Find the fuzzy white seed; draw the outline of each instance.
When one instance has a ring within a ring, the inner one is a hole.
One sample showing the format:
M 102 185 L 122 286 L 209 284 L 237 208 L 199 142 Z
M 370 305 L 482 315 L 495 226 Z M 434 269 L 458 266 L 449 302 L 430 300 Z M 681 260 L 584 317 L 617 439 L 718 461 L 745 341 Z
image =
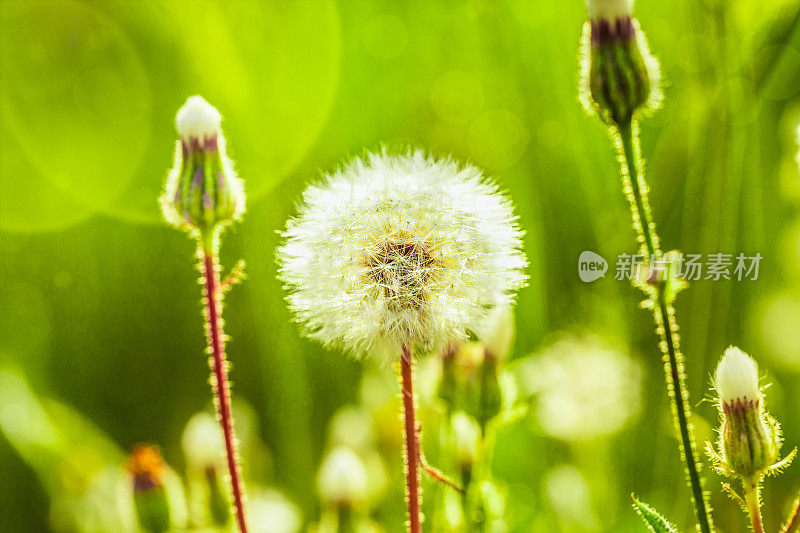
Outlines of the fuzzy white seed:
M 221 123 L 221 116 L 218 110 L 199 95 L 195 95 L 188 98 L 184 105 L 181 107 L 176 116 L 176 128 L 180 136 L 185 139 L 192 138 L 202 139 L 213 136 L 219 132 Z
M 634 0 L 585 0 L 586 7 L 588 14 L 591 19 L 604 19 L 613 21 L 619 18 L 629 17 L 632 16 Z
M 730 403 L 738 399 L 754 400 L 759 396 L 758 377 L 758 368 L 756 362 L 747 354 L 738 348 L 731 345 L 725 352 L 718 365 L 715 375 L 715 387 L 721 401 L 725 403 Z

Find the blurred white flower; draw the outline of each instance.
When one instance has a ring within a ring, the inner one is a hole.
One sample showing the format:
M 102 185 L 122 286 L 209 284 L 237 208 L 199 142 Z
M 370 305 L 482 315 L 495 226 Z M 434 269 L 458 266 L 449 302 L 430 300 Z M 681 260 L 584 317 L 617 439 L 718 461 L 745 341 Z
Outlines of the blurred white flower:
M 403 345 L 412 350 L 434 351 L 448 342 L 464 340 L 467 328 L 474 329 L 494 306 L 510 304 L 525 280 L 521 235 L 509 200 L 474 167 L 461 165 L 451 159 L 435 159 L 419 151 L 393 156 L 384 151 L 355 160 L 306 190 L 298 216 L 290 220 L 284 233 L 285 242 L 277 252 L 280 276 L 288 291 L 287 302 L 308 336 L 328 346 L 340 346 L 356 354 L 375 353 L 390 361 L 401 356 Z
M 271 489 L 262 489 L 260 490 L 251 490 L 247 504 L 247 513 L 249 520 L 249 532 L 254 533 L 298 533 L 301 529 L 303 521 L 300 510 L 281 493 Z
M 188 465 L 198 470 L 204 470 L 209 467 L 219 467 L 225 465 L 225 449 L 220 426 L 214 416 L 206 412 L 199 412 L 192 417 L 187 424 L 182 435 L 181 443 Z
M 622 429 L 637 416 L 640 408 L 640 369 L 638 363 L 626 354 L 608 345 L 598 338 L 591 336 L 582 338 L 567 337 L 552 344 L 539 354 L 527 358 L 515 368 L 522 393 L 536 395 L 535 417 L 540 427 L 551 436 L 569 441 L 579 441 L 612 434 Z
M 737 347 L 731 346 L 725 352 L 718 365 L 716 370 L 714 383 L 721 402 L 731 403 L 737 400 L 747 401 L 757 399 L 759 395 L 758 378 L 758 370 L 757 365 L 751 357 Z
M 599 529 L 599 521 L 592 508 L 591 491 L 589 484 L 585 478 L 575 466 L 568 464 L 561 464 L 553 468 L 547 473 L 545 482 L 547 495 L 551 506 L 558 516 L 563 525 L 570 525 L 566 530 L 595 531 Z
M 353 405 L 341 407 L 334 415 L 329 424 L 329 443 L 333 446 L 346 446 L 354 450 L 363 451 L 371 448 L 374 444 L 375 440 L 372 417 L 369 411 L 362 407 Z
M 454 439 L 454 449 L 456 461 L 461 468 L 471 468 L 477 456 L 481 437 L 481 429 L 477 422 L 471 417 L 463 412 L 459 411 L 452 417 L 452 428 Z
M 364 502 L 368 495 L 368 487 L 367 470 L 361 458 L 348 448 L 340 446 L 329 452 L 323 462 L 318 475 L 317 482 L 320 495 L 324 501 L 335 506 L 344 506 L 351 507 Z

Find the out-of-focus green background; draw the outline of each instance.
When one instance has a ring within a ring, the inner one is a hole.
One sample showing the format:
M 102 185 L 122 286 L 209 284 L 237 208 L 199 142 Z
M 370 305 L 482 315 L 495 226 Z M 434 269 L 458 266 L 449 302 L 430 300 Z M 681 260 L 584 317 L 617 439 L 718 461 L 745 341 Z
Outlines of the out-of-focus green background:
M 252 406 L 255 429 L 270 453 L 258 481 L 282 491 L 310 523 L 320 518 L 314 478 L 328 443 L 328 421 L 341 406 L 364 400 L 362 373 L 384 375 L 391 396 L 393 369 L 352 360 L 300 338 L 284 305 L 273 256 L 278 235 L 306 183 L 365 148 L 412 145 L 471 161 L 496 179 L 515 201 L 526 238 L 531 280 L 519 297 L 514 358 L 536 359 L 564 335 L 605 339 L 637 364 L 638 404 L 619 431 L 600 436 L 548 431 L 546 414 L 531 412 L 499 430 L 492 471 L 509 493 L 508 527 L 514 531 L 641 531 L 628 503 L 634 491 L 688 531 L 691 518 L 650 315 L 636 307 L 641 294 L 612 276 L 616 254 L 634 251 L 634 241 L 609 142 L 598 119 L 585 117 L 577 101 L 577 47 L 585 10 L 578 0 L 273 2 L 4 2 L 0 3 L 0 230 L 0 530 L 10 532 L 66 531 L 64 492 L 80 494 L 85 463 L 118 456 L 136 442 L 158 443 L 173 469 L 183 471 L 180 436 L 189 417 L 210 405 L 193 245 L 184 235 L 163 225 L 156 201 L 175 148 L 174 114 L 188 95 L 201 94 L 221 110 L 231 154 L 248 189 L 248 214 L 224 240 L 221 260 L 230 267 L 240 256 L 247 261 L 248 280 L 228 295 L 225 312 L 235 396 Z M 699 441 L 711 438 L 717 412 L 710 400 L 710 375 L 724 348 L 735 343 L 756 357 L 770 386 L 766 392 L 771 413 L 783 423 L 788 449 L 800 442 L 800 187 L 795 129 L 800 117 L 800 32 L 796 0 L 639 2 L 636 12 L 663 67 L 665 104 L 641 129 L 654 210 L 664 245 L 691 253 L 742 252 L 764 256 L 758 281 L 699 281 L 677 299 Z M 774 531 L 800 485 L 800 464 L 766 484 L 765 520 Z M 744 531 L 738 506 L 720 493 L 718 475 L 706 472 L 720 531 Z M 587 285 L 577 277 L 577 258 L 582 250 L 595 250 L 613 263 L 606 278 Z M 375 516 L 388 532 L 402 530 L 403 511 L 400 488 L 392 486 Z M 563 386 L 593 403 L 592 390 L 567 373 Z M 400 462 L 387 458 L 390 486 L 400 483 Z M 429 516 L 438 490 L 425 483 Z

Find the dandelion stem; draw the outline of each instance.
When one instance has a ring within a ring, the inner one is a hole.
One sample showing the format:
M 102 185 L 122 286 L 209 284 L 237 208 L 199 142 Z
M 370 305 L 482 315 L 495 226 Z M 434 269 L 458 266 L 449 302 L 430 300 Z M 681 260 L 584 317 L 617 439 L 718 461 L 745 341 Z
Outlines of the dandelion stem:
M 420 500 L 419 479 L 420 451 L 415 412 L 415 401 L 413 389 L 413 357 L 409 348 L 404 346 L 400 362 L 403 408 L 404 414 L 406 483 L 406 492 L 409 526 L 409 533 L 421 533 Z
M 240 533 L 248 533 L 244 510 L 243 489 L 238 461 L 230 402 L 230 392 L 227 374 L 228 365 L 224 350 L 224 336 L 220 311 L 220 286 L 217 257 L 213 247 L 204 247 L 202 261 L 205 296 L 205 306 L 206 330 L 209 347 L 212 357 L 210 363 L 213 373 L 213 388 L 216 399 L 215 403 L 220 424 L 223 432 L 233 501 L 238 529 Z
M 638 147 L 635 143 L 638 136 L 635 123 L 630 120 L 619 125 L 619 136 L 622 144 L 621 163 L 624 165 L 622 169 L 624 191 L 630 203 L 634 226 L 637 232 L 637 238 L 640 244 L 645 246 L 648 258 L 658 257 L 660 255 L 659 242 L 648 199 L 648 188 L 645 181 L 644 173 L 639 171 L 639 164 Z
M 764 530 L 760 508 L 760 481 L 757 479 L 751 479 L 749 480 L 744 480 L 744 497 L 750 517 L 752 529 L 754 533 L 764 533 Z
M 673 418 L 681 436 L 681 452 L 686 465 L 686 471 L 700 531 L 704 533 L 712 533 L 712 520 L 703 489 L 690 422 L 691 416 L 683 355 L 680 351 L 680 340 L 675 312 L 664 291 L 657 287 L 653 299 L 653 312 L 658 332 L 661 338 L 660 347 L 665 364 L 665 376 L 668 393 L 672 403 Z M 628 120 L 618 126 L 621 170 L 623 178 L 623 189 L 630 203 L 633 221 L 639 243 L 648 253 L 648 257 L 655 261 L 662 255 L 647 196 L 648 190 L 637 147 L 638 134 L 634 120 Z

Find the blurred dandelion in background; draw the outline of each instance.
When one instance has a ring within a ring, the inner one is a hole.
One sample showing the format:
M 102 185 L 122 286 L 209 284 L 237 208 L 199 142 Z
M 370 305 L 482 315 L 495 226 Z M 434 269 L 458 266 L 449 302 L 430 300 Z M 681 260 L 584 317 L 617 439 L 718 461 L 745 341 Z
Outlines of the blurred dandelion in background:
M 533 396 L 533 415 L 539 427 L 550 436 L 567 441 L 584 441 L 614 434 L 628 425 L 638 416 L 640 407 L 641 377 L 640 365 L 627 354 L 595 336 L 590 335 L 582 337 L 564 336 L 515 367 L 521 393 Z

